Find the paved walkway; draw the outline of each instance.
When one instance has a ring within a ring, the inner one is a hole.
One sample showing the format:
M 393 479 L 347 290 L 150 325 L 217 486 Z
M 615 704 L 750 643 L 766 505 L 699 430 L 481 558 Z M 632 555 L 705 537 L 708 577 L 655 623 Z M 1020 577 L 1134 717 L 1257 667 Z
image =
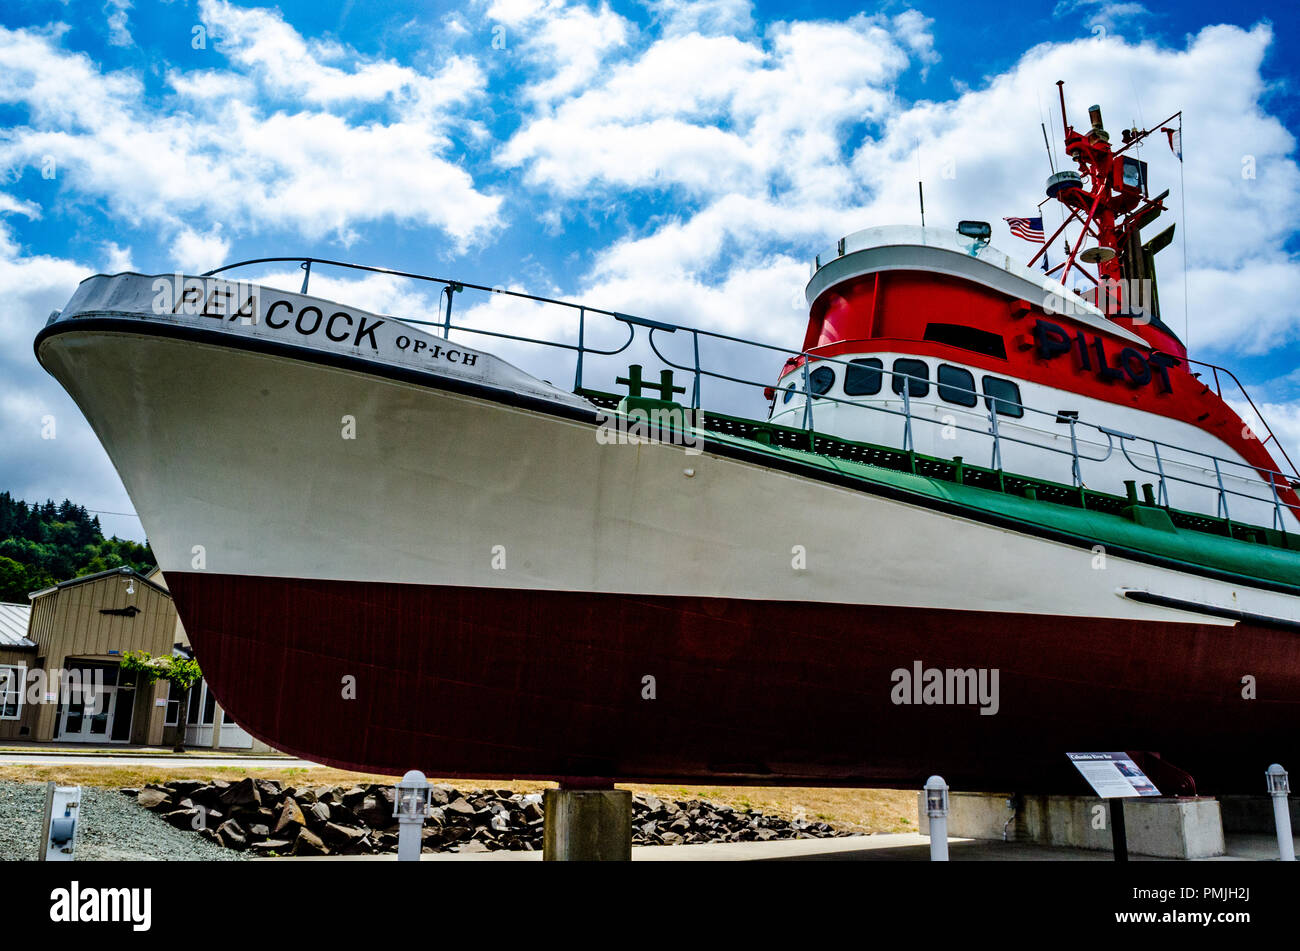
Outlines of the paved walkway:
M 633 846 L 632 861 L 902 861 L 906 862 L 929 861 L 929 838 L 916 832 L 824 839 L 666 846 Z M 1030 844 L 954 838 L 949 841 L 950 861 L 1113 861 L 1110 852 L 1040 846 Z M 1277 860 L 1276 838 L 1266 835 L 1231 835 L 1227 837 L 1227 855 L 1206 861 Z M 501 862 L 542 860 L 542 852 L 498 851 L 488 852 L 422 854 L 421 861 Z M 374 862 L 397 861 L 394 854 L 374 856 L 280 857 L 256 861 L 369 861 Z M 1134 855 L 1131 861 L 1166 861 L 1159 859 Z
M 109 751 L 87 750 L 47 749 L 29 752 L 9 748 L 0 748 L 0 765 L 90 765 L 111 766 L 182 767 L 188 765 L 199 765 L 210 767 L 275 768 L 315 768 L 321 765 L 310 761 L 279 755 L 257 755 L 243 756 L 227 752 L 199 751 L 180 754 L 161 750 L 113 750 Z

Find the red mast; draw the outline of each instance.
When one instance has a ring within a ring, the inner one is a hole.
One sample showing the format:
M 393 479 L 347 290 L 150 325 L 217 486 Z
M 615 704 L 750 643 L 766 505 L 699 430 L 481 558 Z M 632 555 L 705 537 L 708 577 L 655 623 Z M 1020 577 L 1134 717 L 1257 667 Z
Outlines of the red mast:
M 1113 148 L 1098 104 L 1089 108 L 1090 127 L 1081 133 L 1070 126 L 1065 108 L 1064 81 L 1058 81 L 1065 149 L 1077 168 L 1058 172 L 1049 177 L 1046 194 L 1064 204 L 1070 215 L 1030 261 L 1031 267 L 1071 222 L 1082 225 L 1065 261 L 1047 273 L 1059 271 L 1063 284 L 1075 269 L 1097 287 L 1093 301 L 1111 317 L 1132 319 L 1133 329 L 1162 350 L 1185 353 L 1180 341 L 1158 319 L 1158 304 L 1155 291 L 1154 254 L 1173 240 L 1173 226 L 1144 246 L 1139 231 L 1166 210 L 1163 202 L 1169 193 L 1167 189 L 1153 198 L 1148 195 L 1147 164 L 1127 152 L 1157 129 L 1179 115 L 1177 113 L 1148 130 L 1124 129 L 1120 148 Z M 1086 269 L 1085 263 L 1097 266 L 1096 276 Z M 1091 247 L 1082 247 L 1089 236 L 1097 243 Z

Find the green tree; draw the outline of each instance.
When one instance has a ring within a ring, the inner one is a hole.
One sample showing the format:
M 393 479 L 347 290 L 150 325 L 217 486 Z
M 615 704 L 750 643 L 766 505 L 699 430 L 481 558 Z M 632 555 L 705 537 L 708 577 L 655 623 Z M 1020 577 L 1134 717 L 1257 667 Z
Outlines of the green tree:
M 171 684 L 179 693 L 179 703 L 181 734 L 175 748 L 176 752 L 184 752 L 184 728 L 189 692 L 203 675 L 196 660 L 178 654 L 153 656 L 146 651 L 126 651 L 120 662 L 121 670 L 135 674 L 137 683 L 143 682 L 151 686 L 161 679 Z
M 155 563 L 150 547 L 125 539 L 104 537 L 98 520 L 83 507 L 66 499 L 56 504 L 52 499 L 38 505 L 15 499 L 7 492 L 0 492 L 0 557 L 23 566 L 21 574 L 7 564 L 0 572 L 0 600 L 24 602 L 28 593 L 61 581 L 113 568 L 130 567 L 142 574 L 151 570 Z

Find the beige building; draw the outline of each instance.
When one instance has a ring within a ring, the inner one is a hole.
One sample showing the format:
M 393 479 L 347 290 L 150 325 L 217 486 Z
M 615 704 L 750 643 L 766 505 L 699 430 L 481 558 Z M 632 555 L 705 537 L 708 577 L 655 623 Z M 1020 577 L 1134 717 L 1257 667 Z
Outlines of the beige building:
M 29 595 L 30 605 L 0 605 L 0 738 L 66 743 L 175 745 L 183 734 L 186 747 L 233 749 L 262 752 L 270 749 L 227 718 L 202 680 L 192 688 L 185 711 L 165 680 L 152 685 L 136 682 L 134 676 L 120 669 L 122 654 L 141 649 L 154 656 L 176 653 L 190 654 L 189 643 L 161 574 L 156 569 L 146 577 L 124 568 L 77 578 Z M 27 615 L 24 635 L 17 632 L 22 613 Z
M 27 671 L 34 663 L 37 645 L 26 637 L 30 618 L 30 606 L 25 604 L 0 603 L 0 738 L 11 737 L 18 728 L 17 723 L 21 717 L 23 705 L 23 687 Z

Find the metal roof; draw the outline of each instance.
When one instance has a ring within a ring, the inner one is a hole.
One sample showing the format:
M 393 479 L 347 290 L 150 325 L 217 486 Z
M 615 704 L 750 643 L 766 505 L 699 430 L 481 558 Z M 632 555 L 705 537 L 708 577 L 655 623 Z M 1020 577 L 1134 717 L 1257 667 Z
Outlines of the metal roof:
M 31 608 L 29 604 L 0 603 L 0 648 L 35 648 L 37 645 L 26 637 L 28 631 Z
M 143 575 L 126 566 L 81 576 L 61 582 L 53 586 L 29 594 L 29 598 L 35 599 L 69 587 L 99 580 L 113 576 L 120 576 L 132 578 L 140 581 L 170 598 L 170 593 L 166 588 L 150 579 L 147 575 Z

